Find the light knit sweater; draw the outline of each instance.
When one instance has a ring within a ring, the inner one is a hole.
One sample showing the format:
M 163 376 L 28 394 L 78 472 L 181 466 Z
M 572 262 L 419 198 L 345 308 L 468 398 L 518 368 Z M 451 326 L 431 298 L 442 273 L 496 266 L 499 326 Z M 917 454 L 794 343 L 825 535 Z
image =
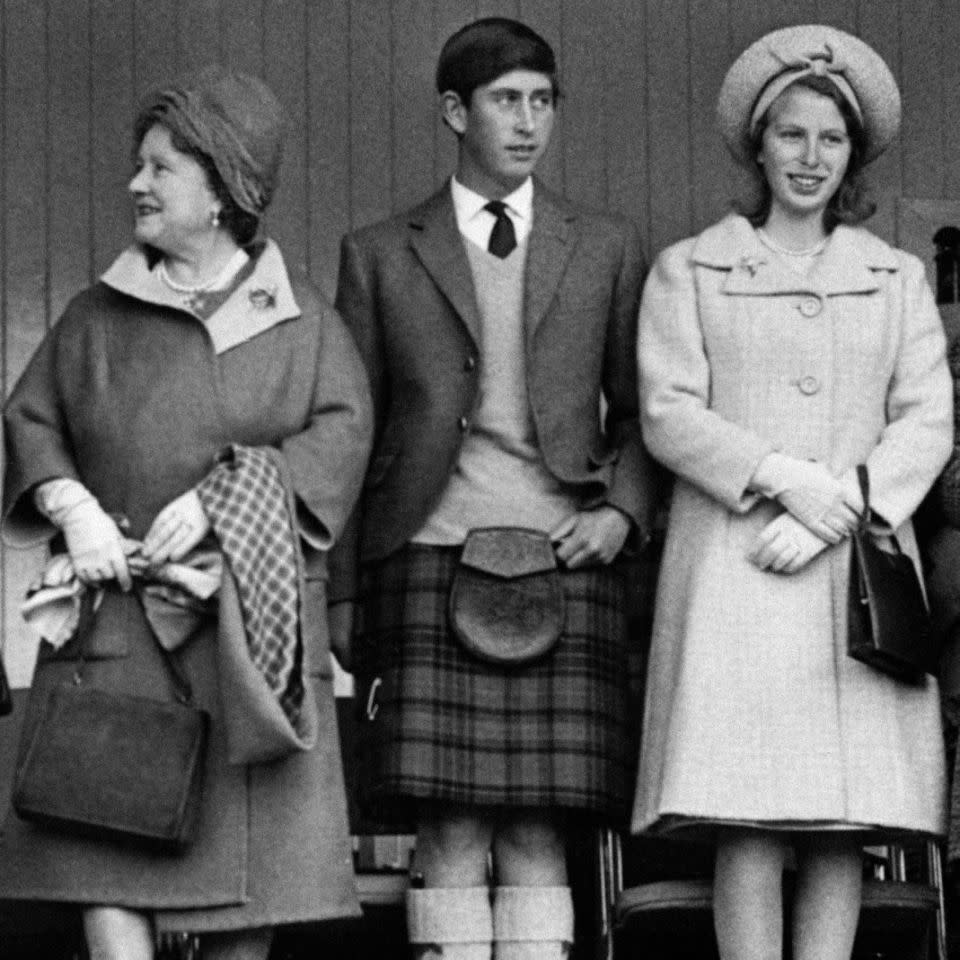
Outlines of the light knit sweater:
M 527 392 L 523 314 L 524 272 L 528 245 L 523 241 L 507 258 L 499 259 L 471 242 L 464 241 L 474 280 L 481 325 L 479 398 L 455 467 L 440 502 L 414 538 L 415 542 L 452 545 L 462 543 L 471 528 L 493 526 L 521 526 L 550 532 L 577 509 L 577 501 L 546 469 L 538 445 Z

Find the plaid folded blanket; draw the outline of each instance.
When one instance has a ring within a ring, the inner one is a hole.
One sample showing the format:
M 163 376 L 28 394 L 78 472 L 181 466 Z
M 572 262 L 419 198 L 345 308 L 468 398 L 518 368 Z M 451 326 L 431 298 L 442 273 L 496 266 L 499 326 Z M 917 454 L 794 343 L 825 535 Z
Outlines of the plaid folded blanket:
M 302 665 L 303 652 L 299 620 L 298 574 L 301 563 L 292 493 L 285 481 L 286 463 L 274 448 L 231 445 L 221 454 L 214 469 L 195 488 L 237 585 L 249 656 L 295 729 L 299 730 L 305 692 Z

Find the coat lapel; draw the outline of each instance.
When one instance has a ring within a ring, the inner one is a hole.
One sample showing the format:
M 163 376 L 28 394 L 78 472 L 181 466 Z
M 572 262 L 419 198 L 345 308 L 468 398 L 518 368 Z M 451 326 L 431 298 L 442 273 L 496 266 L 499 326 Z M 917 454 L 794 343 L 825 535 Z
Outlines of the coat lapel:
M 726 294 L 764 296 L 777 294 L 814 293 L 824 296 L 871 292 L 879 289 L 878 271 L 895 271 L 900 267 L 894 254 L 886 243 L 863 230 L 840 226 L 834 230 L 821 258 L 809 275 L 801 276 L 787 266 L 763 244 L 749 223 L 742 217 L 730 216 L 699 236 L 692 257 L 696 263 L 730 271 L 723 288 Z
M 473 280 L 463 241 L 458 231 L 449 184 L 411 213 L 408 219 L 411 245 L 426 270 L 462 320 L 476 344 L 480 344 L 480 323 Z
M 533 227 L 530 234 L 527 258 L 524 314 L 527 337 L 532 337 L 553 299 L 574 247 L 576 214 L 566 202 L 552 194 L 536 180 L 533 203 Z

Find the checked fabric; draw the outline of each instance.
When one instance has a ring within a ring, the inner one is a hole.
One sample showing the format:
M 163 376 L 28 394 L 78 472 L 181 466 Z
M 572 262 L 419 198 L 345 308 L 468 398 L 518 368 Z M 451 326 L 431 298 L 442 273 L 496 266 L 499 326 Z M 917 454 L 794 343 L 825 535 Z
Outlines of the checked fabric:
M 304 697 L 299 626 L 298 557 L 295 525 L 288 505 L 279 454 L 274 448 L 231 445 L 222 455 L 218 464 L 197 487 L 197 492 L 237 586 L 249 653 L 254 666 L 260 671 L 294 728 L 298 729 Z

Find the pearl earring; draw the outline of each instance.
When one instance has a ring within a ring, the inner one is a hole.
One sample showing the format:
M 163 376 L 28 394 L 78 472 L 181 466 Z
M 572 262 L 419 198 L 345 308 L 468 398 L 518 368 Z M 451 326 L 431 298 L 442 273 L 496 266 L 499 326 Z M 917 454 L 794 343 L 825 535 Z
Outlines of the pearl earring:
M 217 210 L 213 210 L 210 216 L 210 220 L 211 224 L 214 228 L 219 227 L 220 223 L 220 212 Z

